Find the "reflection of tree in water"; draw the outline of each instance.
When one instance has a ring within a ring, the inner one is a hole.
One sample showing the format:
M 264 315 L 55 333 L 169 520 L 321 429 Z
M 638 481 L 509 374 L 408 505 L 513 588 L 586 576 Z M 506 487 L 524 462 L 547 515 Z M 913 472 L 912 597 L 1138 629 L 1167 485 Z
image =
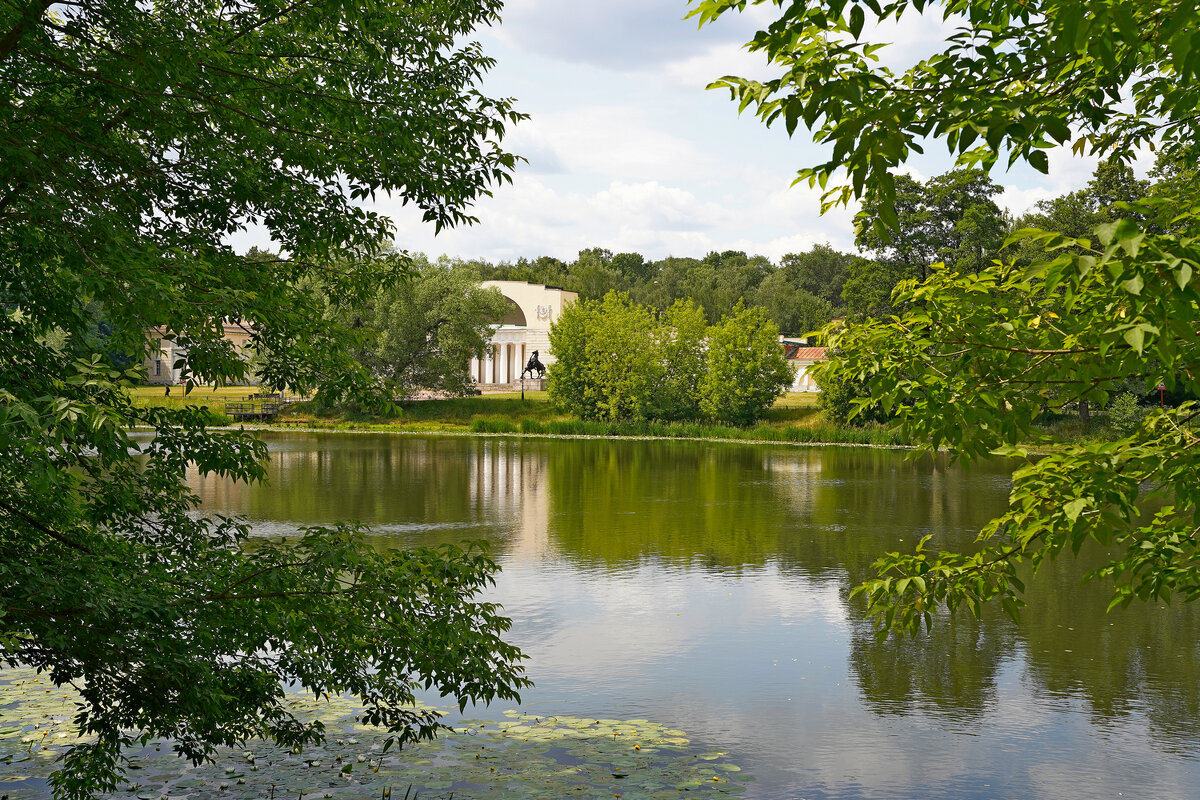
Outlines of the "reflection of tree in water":
M 1184 748 L 1193 755 L 1200 730 L 1200 607 L 1180 602 L 1170 605 L 1135 603 L 1125 609 L 1104 613 L 1112 591 L 1103 583 L 1079 584 L 1084 573 L 1100 565 L 1102 555 L 1093 553 L 1091 561 L 1064 556 L 1042 569 L 1037 579 L 1028 583 L 1029 607 L 1019 631 L 1026 648 L 1027 678 L 1035 690 L 1054 696 L 1081 696 L 1098 722 L 1140 712 L 1146 716 L 1157 745 L 1172 751 Z
M 521 445 L 516 441 L 354 434 L 263 434 L 271 447 L 267 484 L 255 486 L 236 485 L 219 477 L 188 475 L 189 483 L 207 506 L 260 521 L 280 522 L 296 526 L 329 524 L 354 519 L 375 527 L 383 547 L 389 543 L 433 545 L 443 541 L 491 538 L 497 555 L 502 551 L 520 491 L 518 475 L 521 459 L 512 452 Z
M 728 571 L 776 560 L 796 564 L 797 527 L 786 505 L 764 482 L 763 451 L 754 447 L 714 445 L 707 446 L 686 442 L 634 442 L 582 441 L 550 450 L 547 480 L 550 493 L 550 533 L 564 556 L 584 566 L 614 567 L 656 558 L 675 566 L 698 566 Z
M 838 581 L 844 594 L 869 574 L 871 562 L 883 551 L 910 547 L 921 535 L 934 534 L 931 547 L 962 546 L 1006 504 L 1008 469 L 1003 465 L 981 465 L 968 472 L 928 460 L 913 462 L 895 451 L 709 445 L 686 442 L 563 441 L 292 434 L 274 439 L 270 486 L 234 489 L 221 481 L 192 479 L 193 488 L 214 506 L 257 519 L 312 525 L 353 518 L 376 525 L 429 525 L 429 530 L 380 539 L 380 546 L 489 538 L 499 556 L 520 545 L 509 537 L 548 534 L 557 554 L 583 568 L 618 568 L 653 558 L 674 569 L 702 568 L 729 574 L 770 563 L 786 571 Z M 931 636 L 877 642 L 857 600 L 851 603 L 851 673 L 868 707 L 881 715 L 920 713 L 958 721 L 979 721 L 998 696 L 998 674 L 1006 657 L 1022 658 L 1024 683 L 1037 695 L 1080 699 L 1098 724 L 1144 714 L 1156 744 L 1164 750 L 1194 753 L 1187 743 L 1200 741 L 1200 609 L 1193 605 L 1155 606 L 1139 604 L 1105 615 L 1109 593 L 1102 584 L 1079 585 L 1084 572 L 1099 565 L 1065 556 L 1047 565 L 1029 585 L 1028 606 L 1019 628 L 989 609 L 981 622 L 965 617 L 939 621 Z
M 613 566 L 654 558 L 676 565 L 697 564 L 729 569 L 773 563 L 804 574 L 865 577 L 871 562 L 902 538 L 911 542 L 926 532 L 960 541 L 1003 506 L 1007 490 L 1002 472 L 981 470 L 969 475 L 924 461 L 907 461 L 903 452 L 880 450 L 696 444 L 689 442 L 584 441 L 548 451 L 551 532 L 565 555 L 583 564 Z
M 931 546 L 967 546 L 981 523 L 1004 507 L 1008 489 L 1008 472 L 999 466 L 983 465 L 969 472 L 950 466 L 944 456 L 911 459 L 907 453 L 884 449 L 824 448 L 793 453 L 786 450 L 774 451 L 771 470 L 794 523 L 808 533 L 798 555 L 803 566 L 811 571 L 819 566 L 848 574 L 847 586 L 856 585 L 870 575 L 870 565 L 885 551 L 912 546 L 920 537 L 932 534 Z M 790 459 L 801 459 L 805 466 L 801 477 L 788 463 Z
M 850 669 L 868 707 L 876 713 L 890 715 L 918 712 L 946 716 L 956 721 L 976 721 L 993 706 L 997 696 L 996 677 L 1003 658 L 1011 653 L 1014 639 L 1011 628 L 988 618 L 978 621 L 963 615 L 938 621 L 935 635 L 922 640 L 903 639 L 894 636 L 882 641 L 876 638 L 871 625 L 859 617 L 855 622 L 851 640 Z M 861 614 L 861 604 L 856 604 L 852 613 Z
M 1100 727 L 1143 714 L 1153 743 L 1165 751 L 1195 755 L 1200 733 L 1200 610 L 1194 604 L 1152 605 L 1134 603 L 1127 609 L 1104 613 L 1112 591 L 1100 583 L 1081 584 L 1083 574 L 1102 563 L 1099 554 L 1092 561 L 1076 560 L 1068 554 L 1043 567 L 1035 579 L 1028 579 L 1027 607 L 1019 626 L 988 607 L 981 621 L 964 614 L 937 619 L 933 632 L 916 639 L 893 637 L 880 643 L 862 613 L 862 603 L 849 604 L 855 618 L 850 657 L 852 673 L 869 708 L 879 714 L 942 713 L 959 721 L 979 718 L 997 696 L 997 673 L 1004 657 L 1020 657 L 1024 684 L 1042 699 L 1070 698 L 1082 701 L 1093 722 Z

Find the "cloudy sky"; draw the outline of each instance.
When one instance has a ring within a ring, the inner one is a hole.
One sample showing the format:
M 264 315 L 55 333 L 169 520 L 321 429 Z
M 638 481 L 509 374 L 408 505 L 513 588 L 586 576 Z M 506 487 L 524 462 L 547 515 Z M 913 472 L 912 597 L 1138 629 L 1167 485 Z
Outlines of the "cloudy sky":
M 487 53 L 499 61 L 483 88 L 491 95 L 512 97 L 531 119 L 511 130 L 505 146 L 530 160 L 518 168 L 513 184 L 501 187 L 474 208 L 480 224 L 435 235 L 414 210 L 384 198 L 375 206 L 396 221 L 398 246 L 412 251 L 494 260 L 551 255 L 570 261 L 581 248 L 597 246 L 659 258 L 671 255 L 699 257 L 712 250 L 738 249 L 775 258 L 823 242 L 853 250 L 852 210 L 819 215 L 819 191 L 789 186 L 797 169 L 814 161 L 815 147 L 802 128 L 789 140 L 782 128 L 766 130 L 749 112 L 741 118 L 726 92 L 705 90 L 707 83 L 728 73 L 762 78 L 765 65 L 741 47 L 768 19 L 761 9 L 730 15 L 700 30 L 686 16 L 687 0 L 507 0 L 503 25 L 478 32 Z M 1006 189 L 1000 203 L 1019 213 L 1041 199 L 1080 187 L 1089 177 L 1095 162 L 1074 157 L 1065 149 L 1052 158 L 1049 178 L 1026 168 L 993 175 Z M 940 20 L 916 16 L 880 34 L 896 44 L 884 51 L 885 61 L 899 67 L 931 52 L 943 33 Z M 952 166 L 941 145 L 928 149 L 936 153 L 907 167 L 916 177 L 927 178 Z

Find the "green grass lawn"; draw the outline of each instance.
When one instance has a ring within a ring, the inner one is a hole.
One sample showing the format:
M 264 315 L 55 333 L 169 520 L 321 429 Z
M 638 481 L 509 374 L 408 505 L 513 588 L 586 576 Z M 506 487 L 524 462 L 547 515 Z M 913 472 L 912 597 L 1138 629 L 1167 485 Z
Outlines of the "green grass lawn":
M 754 428 L 740 429 L 702 423 L 587 423 L 561 412 L 551 404 L 545 391 L 527 391 L 523 400 L 519 392 L 478 395 L 459 398 L 411 400 L 398 404 L 399 414 L 392 416 L 342 410 L 326 412 L 304 404 L 292 408 L 276 422 L 284 425 L 331 429 L 357 429 L 386 431 L 511 432 L 633 436 L 641 435 L 704 438 L 745 438 L 787 441 L 845 441 L 848 436 L 856 442 L 862 432 L 833 430 L 825 423 L 813 393 L 789 393 L 781 397 Z M 227 400 L 239 400 L 257 391 L 255 387 L 198 387 L 185 396 L 179 387 L 173 387 L 170 397 L 164 396 L 162 387 L 149 386 L 131 390 L 136 405 L 177 408 L 198 404 L 220 415 Z
M 456 398 L 407 401 L 401 404 L 403 420 L 407 422 L 429 421 L 469 424 L 477 416 L 503 416 L 517 419 L 527 417 L 543 419 L 561 416 L 549 400 L 547 391 L 527 391 L 522 401 L 520 393 L 489 394 Z
M 576 428 L 601 435 L 600 429 L 611 430 L 614 435 L 662 435 L 668 427 L 672 430 L 664 435 L 694 435 L 704 437 L 719 437 L 735 429 L 698 423 L 666 425 L 654 423 L 585 423 L 555 408 L 544 391 L 527 391 L 523 400 L 519 392 L 490 394 L 457 398 L 412 400 L 399 403 L 399 416 L 386 417 L 364 413 L 336 411 L 326 413 L 302 405 L 294 409 L 280 422 L 338 429 L 359 428 L 377 430 L 485 432 L 570 432 Z M 823 416 L 817 407 L 814 394 L 789 393 L 778 400 L 756 427 L 760 434 L 767 429 L 782 432 L 797 428 L 812 429 L 823 427 Z
M 180 408 L 187 406 L 199 406 L 212 409 L 218 412 L 222 411 L 224 403 L 231 400 L 239 400 L 258 391 L 257 387 L 196 387 L 186 395 L 182 386 L 172 385 L 170 396 L 164 396 L 164 386 L 145 386 L 132 389 L 130 393 L 135 405 L 143 407 L 157 407 Z

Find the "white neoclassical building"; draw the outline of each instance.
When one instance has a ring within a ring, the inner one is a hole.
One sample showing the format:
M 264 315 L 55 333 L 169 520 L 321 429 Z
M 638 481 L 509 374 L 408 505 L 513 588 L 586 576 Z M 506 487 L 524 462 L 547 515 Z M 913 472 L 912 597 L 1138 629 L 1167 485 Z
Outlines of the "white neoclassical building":
M 577 300 L 578 294 L 558 287 L 519 281 L 484 281 L 482 287 L 498 289 L 510 302 L 509 313 L 495 325 L 487 356 L 482 359 L 472 358 L 470 366 L 471 374 L 477 386 L 482 389 L 508 386 L 519 380 L 520 375 L 533 351 L 538 351 L 541 363 L 547 367 L 555 361 L 550 349 L 549 335 L 551 324 L 558 319 L 564 307 Z

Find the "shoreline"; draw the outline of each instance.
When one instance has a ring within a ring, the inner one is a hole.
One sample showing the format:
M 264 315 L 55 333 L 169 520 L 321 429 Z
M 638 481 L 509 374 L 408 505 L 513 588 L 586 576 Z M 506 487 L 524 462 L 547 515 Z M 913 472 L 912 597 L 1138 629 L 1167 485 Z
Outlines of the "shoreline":
M 913 450 L 921 449 L 914 445 L 824 441 L 800 441 L 784 439 L 656 435 L 652 434 L 599 434 L 532 432 L 498 432 L 463 430 L 402 430 L 384 427 L 375 428 L 357 427 L 322 427 L 318 426 L 237 424 L 216 427 L 221 430 L 245 430 L 249 431 L 359 434 L 383 434 L 409 436 L 431 436 L 565 440 L 604 440 L 710 442 L 728 444 L 754 444 L 783 445 L 795 447 L 857 447 L 874 449 Z

